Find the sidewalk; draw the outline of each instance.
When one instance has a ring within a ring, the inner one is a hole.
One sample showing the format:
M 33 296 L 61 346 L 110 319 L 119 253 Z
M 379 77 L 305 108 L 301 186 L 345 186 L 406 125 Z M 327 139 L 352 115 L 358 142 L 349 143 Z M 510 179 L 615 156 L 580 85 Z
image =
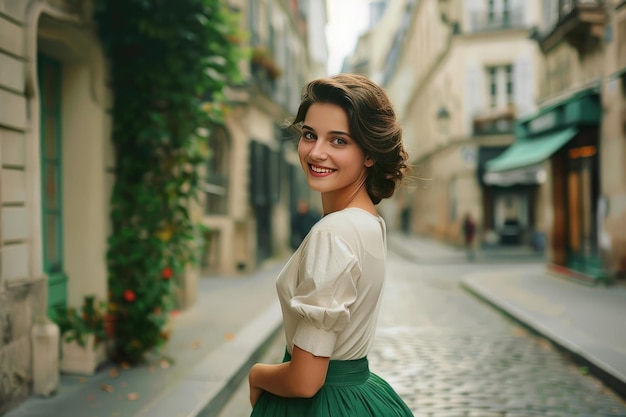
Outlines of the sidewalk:
M 196 305 L 173 318 L 172 336 L 162 356 L 153 358 L 146 365 L 125 369 L 114 364 L 108 364 L 95 375 L 87 377 L 62 375 L 58 392 L 50 398 L 32 396 L 19 406 L 6 413 L 4 417 L 179 417 L 216 416 L 231 394 L 245 376 L 249 368 L 262 354 L 265 346 L 281 328 L 281 314 L 275 292 L 275 279 L 285 260 L 280 260 L 252 274 L 227 277 L 200 278 Z
M 388 249 L 407 259 L 422 265 L 459 264 L 467 264 L 467 256 L 463 247 L 457 247 L 433 239 L 391 231 L 388 235 Z M 475 257 L 473 263 L 477 264 L 486 263 L 502 263 L 504 258 L 508 262 L 522 263 L 533 262 L 545 262 L 545 255 L 528 247 L 510 246 L 492 246 L 490 247 L 476 247 L 474 253 Z
M 606 286 L 600 285 L 593 287 L 547 274 L 545 267 L 535 268 L 530 267 L 523 272 L 494 271 L 473 273 L 464 278 L 462 284 L 467 290 L 570 353 L 579 361 L 588 366 L 590 370 L 621 396 L 626 398 L 626 286 Z

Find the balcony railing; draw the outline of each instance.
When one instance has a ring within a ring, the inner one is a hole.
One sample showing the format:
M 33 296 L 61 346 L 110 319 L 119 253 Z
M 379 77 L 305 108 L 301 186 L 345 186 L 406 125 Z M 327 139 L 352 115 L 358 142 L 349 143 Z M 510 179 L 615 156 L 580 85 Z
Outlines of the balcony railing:
M 548 51 L 563 41 L 567 42 L 575 48 L 581 53 L 589 48 L 593 48 L 603 37 L 607 16 L 603 0 L 559 0 L 558 16 L 553 27 L 543 36 L 538 37 L 541 46 L 544 51 Z
M 513 132 L 515 120 L 515 109 L 513 105 L 509 107 L 498 111 L 493 110 L 482 112 L 474 116 L 473 121 L 473 136 L 492 135 L 509 134 Z
M 504 10 L 493 13 L 486 11 L 475 12 L 470 15 L 470 32 L 484 32 L 505 30 L 512 29 L 522 29 L 528 27 L 524 18 L 524 10 L 521 8 L 512 9 Z

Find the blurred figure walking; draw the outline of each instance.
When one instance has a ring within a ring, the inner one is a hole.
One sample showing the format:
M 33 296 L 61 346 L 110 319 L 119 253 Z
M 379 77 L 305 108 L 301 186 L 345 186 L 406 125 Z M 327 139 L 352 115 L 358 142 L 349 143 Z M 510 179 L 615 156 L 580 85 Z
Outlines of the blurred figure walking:
M 292 249 L 296 250 L 315 223 L 320 219 L 320 216 L 316 213 L 310 210 L 308 203 L 304 200 L 299 200 L 297 207 L 297 212 L 292 216 L 291 227 L 291 245 Z
M 470 261 L 474 260 L 475 257 L 473 240 L 475 235 L 475 224 L 469 211 L 465 216 L 463 222 L 463 227 L 464 241 L 466 252 L 467 259 Z

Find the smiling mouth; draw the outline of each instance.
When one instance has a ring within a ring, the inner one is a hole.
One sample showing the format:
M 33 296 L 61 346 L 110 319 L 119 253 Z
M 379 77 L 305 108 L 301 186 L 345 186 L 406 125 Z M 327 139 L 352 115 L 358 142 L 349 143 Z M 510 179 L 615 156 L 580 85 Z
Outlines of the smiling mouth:
M 312 172 L 318 174 L 329 174 L 335 171 L 336 170 L 321 167 L 310 164 L 309 163 L 309 167 Z

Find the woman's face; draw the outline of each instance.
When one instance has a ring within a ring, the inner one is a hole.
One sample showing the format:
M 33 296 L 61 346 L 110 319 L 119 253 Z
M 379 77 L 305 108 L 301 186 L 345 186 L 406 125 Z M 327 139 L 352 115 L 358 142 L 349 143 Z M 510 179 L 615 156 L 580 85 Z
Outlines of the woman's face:
M 355 191 L 350 187 L 359 183 L 359 179 L 365 177 L 367 168 L 373 165 L 373 160 L 367 157 L 360 146 L 350 135 L 348 115 L 339 105 L 328 103 L 314 103 L 307 111 L 302 127 L 302 131 L 298 146 L 298 152 L 301 165 L 307 177 L 309 186 L 314 190 L 323 193 L 350 193 Z

